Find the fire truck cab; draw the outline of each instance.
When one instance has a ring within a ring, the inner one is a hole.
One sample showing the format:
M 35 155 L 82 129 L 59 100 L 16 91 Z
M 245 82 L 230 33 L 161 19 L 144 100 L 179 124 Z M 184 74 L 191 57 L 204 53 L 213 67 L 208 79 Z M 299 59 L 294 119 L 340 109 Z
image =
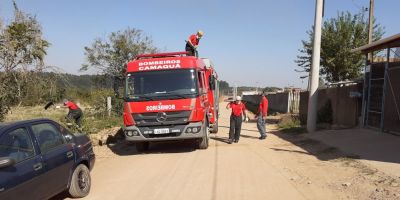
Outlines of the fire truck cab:
M 123 113 L 125 127 L 124 132 L 126 140 L 135 144 L 138 151 L 144 151 L 148 149 L 151 142 L 192 139 L 197 141 L 198 148 L 203 149 L 208 148 L 210 130 L 214 132 L 218 131 L 218 82 L 216 73 L 212 63 L 209 59 L 203 59 L 192 56 L 186 56 L 186 52 L 173 52 L 167 53 L 139 55 L 132 61 L 127 64 L 125 90 L 124 115 Z

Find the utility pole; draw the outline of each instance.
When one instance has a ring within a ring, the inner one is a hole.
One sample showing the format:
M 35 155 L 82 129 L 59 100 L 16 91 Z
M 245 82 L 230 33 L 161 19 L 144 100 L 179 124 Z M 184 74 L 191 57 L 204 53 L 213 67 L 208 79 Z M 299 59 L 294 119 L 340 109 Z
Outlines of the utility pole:
M 314 27 L 313 50 L 312 60 L 312 64 L 310 72 L 311 79 L 310 84 L 309 99 L 308 104 L 307 127 L 309 133 L 316 131 L 317 114 L 318 92 L 317 90 L 319 85 L 319 77 L 320 59 L 321 37 L 321 30 L 323 10 L 323 0 L 316 0 L 315 16 Z
M 372 43 L 373 37 L 374 18 L 374 0 L 370 0 L 369 13 L 369 27 L 368 38 L 369 36 L 368 40 L 368 44 Z M 372 57 L 372 53 L 368 53 L 368 60 L 371 64 L 373 62 Z

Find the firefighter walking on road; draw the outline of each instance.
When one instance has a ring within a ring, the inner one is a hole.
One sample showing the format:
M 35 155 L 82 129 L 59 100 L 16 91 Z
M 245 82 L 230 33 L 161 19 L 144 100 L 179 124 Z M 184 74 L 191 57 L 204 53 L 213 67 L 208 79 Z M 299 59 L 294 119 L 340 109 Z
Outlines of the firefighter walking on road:
M 268 100 L 266 97 L 265 93 L 263 92 L 261 96 L 261 101 L 259 105 L 258 111 L 256 116 L 257 122 L 257 127 L 261 135 L 259 139 L 261 140 L 266 139 L 267 135 L 266 134 L 266 129 L 265 122 L 267 114 L 268 108 Z
M 240 136 L 241 128 L 243 119 L 243 115 L 246 120 L 246 111 L 245 113 L 246 108 L 244 104 L 241 101 L 241 97 L 237 95 L 236 100 L 237 101 L 231 102 L 226 107 L 227 109 L 231 108 L 232 112 L 230 118 L 229 140 L 229 144 L 232 144 L 232 142 L 238 143 Z
M 77 123 L 78 128 L 81 128 L 81 122 L 82 116 L 83 114 L 81 109 L 73 102 L 66 99 L 63 100 L 64 106 L 64 107 L 69 109 L 69 111 L 66 117 L 67 120 L 75 120 L 76 125 Z
M 187 41 L 186 42 L 185 51 L 187 51 L 189 56 L 194 56 L 198 57 L 198 53 L 197 50 L 199 43 L 200 40 L 204 34 L 204 32 L 200 30 L 195 34 L 190 35 Z

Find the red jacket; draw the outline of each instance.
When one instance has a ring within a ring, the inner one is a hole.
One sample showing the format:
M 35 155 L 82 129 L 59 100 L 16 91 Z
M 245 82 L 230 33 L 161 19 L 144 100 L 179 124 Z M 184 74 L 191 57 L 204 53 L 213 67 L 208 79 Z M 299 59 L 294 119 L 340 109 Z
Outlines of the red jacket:
M 244 104 L 242 103 L 238 104 L 234 102 L 231 103 L 230 104 L 229 102 L 228 107 L 232 109 L 232 115 L 237 116 L 241 116 L 244 111 L 245 113 L 246 108 Z
M 263 117 L 266 117 L 267 116 L 268 108 L 268 99 L 264 96 L 263 96 L 261 101 L 259 107 L 257 114 L 258 115 L 259 115 L 261 111 Z
M 196 38 L 198 37 L 194 34 L 190 35 L 189 38 L 190 41 L 193 45 L 194 46 L 198 45 L 200 40 L 198 39 L 200 38 Z
M 76 104 L 71 101 L 67 101 L 67 102 L 63 104 L 66 106 L 71 110 L 77 110 L 79 108 Z

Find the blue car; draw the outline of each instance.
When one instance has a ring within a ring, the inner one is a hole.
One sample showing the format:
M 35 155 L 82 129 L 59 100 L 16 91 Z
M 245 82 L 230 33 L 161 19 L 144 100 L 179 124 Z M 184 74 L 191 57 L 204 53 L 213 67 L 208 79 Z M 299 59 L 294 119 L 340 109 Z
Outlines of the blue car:
M 72 197 L 83 197 L 89 194 L 91 184 L 90 170 L 94 167 L 95 157 L 90 139 L 85 134 L 72 134 L 65 128 L 52 120 L 46 119 L 36 119 L 34 120 L 22 121 L 10 123 L 0 123 L 0 199 L 47 199 L 67 190 Z

